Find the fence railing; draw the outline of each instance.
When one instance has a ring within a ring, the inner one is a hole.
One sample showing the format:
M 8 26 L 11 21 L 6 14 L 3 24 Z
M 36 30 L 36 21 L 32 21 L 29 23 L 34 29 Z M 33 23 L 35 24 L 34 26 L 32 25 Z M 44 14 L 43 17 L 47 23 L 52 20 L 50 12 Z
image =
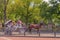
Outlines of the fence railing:
M 21 29 L 17 31 L 13 31 L 11 32 L 12 34 L 8 36 L 29 36 L 33 37 L 31 36 L 38 37 L 60 37 L 60 30 L 59 32 L 50 30 L 39 30 L 38 33 L 36 29 L 32 29 L 32 31 L 30 33 L 29 30 L 26 28 L 19 28 Z M 5 34 L 5 31 L 0 31 L 0 35 L 4 36 L 7 35 L 7 36 L 9 35 Z M 9 33 L 8 31 L 7 33 Z

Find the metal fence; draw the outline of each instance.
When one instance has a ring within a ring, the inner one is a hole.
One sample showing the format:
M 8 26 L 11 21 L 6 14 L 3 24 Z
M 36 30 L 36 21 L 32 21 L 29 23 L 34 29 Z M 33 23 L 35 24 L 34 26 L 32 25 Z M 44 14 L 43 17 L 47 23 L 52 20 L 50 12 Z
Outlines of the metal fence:
M 20 30 L 18 31 L 12 31 L 12 34 L 10 35 L 5 34 L 5 31 L 1 29 L 0 34 L 0 36 L 7 36 L 5 35 L 10 36 L 23 36 L 27 37 L 25 36 L 32 37 L 59 37 L 60 39 L 60 31 L 56 31 L 48 30 L 44 30 L 40 29 L 37 33 L 37 30 L 36 29 L 32 29 L 32 31 L 30 33 L 28 29 L 24 28 L 20 28 Z

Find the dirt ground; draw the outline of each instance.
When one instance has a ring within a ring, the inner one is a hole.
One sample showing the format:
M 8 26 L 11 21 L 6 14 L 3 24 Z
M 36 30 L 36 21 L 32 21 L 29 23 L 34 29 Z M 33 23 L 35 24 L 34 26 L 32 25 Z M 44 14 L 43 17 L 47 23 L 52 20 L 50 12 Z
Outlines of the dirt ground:
M 27 37 L 0 37 L 0 40 L 60 40 L 60 38 L 39 38 Z

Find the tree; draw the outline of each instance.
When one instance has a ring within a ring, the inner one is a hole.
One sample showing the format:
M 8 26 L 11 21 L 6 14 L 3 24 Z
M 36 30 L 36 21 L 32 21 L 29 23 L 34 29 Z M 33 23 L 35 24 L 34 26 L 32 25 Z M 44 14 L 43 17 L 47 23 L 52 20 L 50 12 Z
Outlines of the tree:
M 36 2 L 36 0 L 14 0 L 12 4 L 12 0 L 11 0 L 8 5 L 7 10 L 7 15 L 8 19 L 13 19 L 13 20 L 16 19 L 14 20 L 20 19 L 27 24 L 30 23 L 32 23 L 34 19 L 40 21 L 39 20 L 40 16 L 39 15 L 39 9 L 37 5 L 40 4 L 41 0 Z M 14 14 L 14 18 L 13 16 Z M 39 2 L 39 3 L 38 4 L 38 2 Z M 35 15 L 35 16 L 34 17 L 34 15 Z M 11 17 L 12 17 L 13 18 L 11 18 Z M 18 19 L 18 17 L 19 17 L 19 18 Z M 36 19 L 36 18 L 37 18 L 38 19 Z M 37 23 L 38 23 L 38 22 L 37 21 Z
M 3 0 L 0 0 L 0 21 L 2 24 L 3 16 Z
M 52 0 L 54 1 L 51 0 L 50 3 L 52 5 L 50 9 L 50 13 L 52 14 L 52 18 L 56 24 L 56 21 L 60 20 L 60 9 L 59 11 L 60 7 L 59 8 L 60 4 L 59 0 Z M 57 23 L 59 23 L 58 21 Z
M 50 8 L 49 4 L 47 2 L 43 1 L 40 5 L 39 7 L 40 11 L 40 16 L 43 18 L 41 19 L 47 22 L 45 23 L 47 23 L 52 20 L 52 14 L 49 12 Z
M 58 23 L 60 23 L 60 20 L 59 22 L 60 18 L 60 6 L 59 8 L 60 4 L 60 1 L 58 0 L 52 0 L 54 1 L 51 0 L 50 3 L 52 5 L 50 11 L 51 14 L 52 12 L 52 16 L 55 24 Z M 54 29 L 54 37 L 56 37 L 56 26 Z
M 4 0 L 4 24 L 6 21 L 6 11 L 9 0 Z

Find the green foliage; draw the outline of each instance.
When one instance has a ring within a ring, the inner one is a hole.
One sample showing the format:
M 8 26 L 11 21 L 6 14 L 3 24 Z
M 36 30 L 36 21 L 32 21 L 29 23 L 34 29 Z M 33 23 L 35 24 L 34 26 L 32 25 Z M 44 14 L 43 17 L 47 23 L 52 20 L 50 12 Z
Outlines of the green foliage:
M 49 3 L 46 2 L 42 0 L 9 0 L 8 5 L 7 3 L 7 7 L 6 10 L 7 8 L 6 12 L 7 20 L 11 19 L 12 20 L 16 20 L 20 19 L 27 24 L 30 23 L 38 23 L 42 20 L 47 23 L 49 22 L 60 23 L 60 2 L 59 4 L 60 1 L 59 0 L 55 1 L 57 0 L 50 0 Z M 3 11 L 4 7 L 4 0 L 0 0 L 0 19 L 1 19 L 5 18 L 3 17 L 4 13 L 3 15 L 4 9 Z

